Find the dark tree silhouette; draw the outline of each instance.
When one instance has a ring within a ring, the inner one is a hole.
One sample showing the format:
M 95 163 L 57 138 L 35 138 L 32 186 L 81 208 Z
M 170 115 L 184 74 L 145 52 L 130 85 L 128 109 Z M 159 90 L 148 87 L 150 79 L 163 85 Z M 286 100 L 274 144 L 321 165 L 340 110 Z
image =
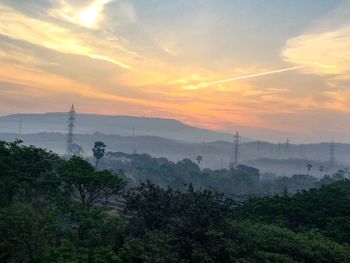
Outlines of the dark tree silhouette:
M 198 166 L 199 166 L 203 159 L 203 157 L 199 155 L 196 157 L 196 160 L 198 164 Z
M 99 142 L 95 142 L 93 149 L 92 149 L 94 157 L 96 158 L 95 169 L 97 168 L 99 160 L 105 155 L 105 150 L 106 146 L 103 142 L 97 141 Z
M 312 167 L 312 164 L 307 164 L 306 167 L 308 170 L 308 176 Z

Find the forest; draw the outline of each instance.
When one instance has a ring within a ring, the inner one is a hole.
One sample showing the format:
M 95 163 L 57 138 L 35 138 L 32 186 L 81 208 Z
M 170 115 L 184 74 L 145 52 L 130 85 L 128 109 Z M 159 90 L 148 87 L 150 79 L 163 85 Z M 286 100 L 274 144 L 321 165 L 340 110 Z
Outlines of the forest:
M 149 180 L 158 185 L 165 187 L 169 186 L 175 189 L 183 189 L 185 185 L 192 184 L 195 189 L 205 188 L 224 193 L 229 196 L 239 197 L 243 198 L 246 196 L 260 196 L 280 194 L 286 192 L 294 194 L 299 190 L 303 190 L 313 188 L 317 188 L 324 184 L 335 182 L 349 177 L 349 172 L 345 169 L 339 169 L 332 173 L 325 171 L 321 171 L 318 177 L 313 176 L 309 174 L 308 169 L 312 170 L 313 166 L 304 161 L 305 173 L 291 176 L 281 176 L 271 173 L 262 173 L 257 169 L 253 167 L 241 164 L 229 169 L 221 169 L 215 170 L 207 168 L 201 168 L 201 164 L 203 157 L 199 155 L 193 160 L 186 158 L 177 162 L 173 162 L 165 158 L 155 158 L 148 154 L 127 153 L 107 151 L 101 161 L 98 167 L 124 174 L 128 178 L 129 184 L 135 184 Z M 93 156 L 89 162 L 94 162 Z M 288 161 L 293 162 L 293 160 Z
M 238 188 L 254 189 L 250 193 L 261 193 L 262 185 L 259 171 L 253 167 L 241 166 L 231 171 L 221 171 L 201 170 L 197 164 L 189 160 L 172 163 L 164 159 L 154 160 L 145 156 L 147 165 L 138 164 L 131 169 L 127 164 L 110 167 L 113 159 L 105 157 L 102 145 L 93 149 L 96 160 L 86 160 L 78 156 L 63 158 L 51 152 L 32 146 L 23 146 L 20 141 L 10 142 L 0 142 L 0 262 L 7 262 L 153 262 L 243 262 L 350 262 L 350 181 L 340 172 L 334 175 L 329 175 L 311 185 L 309 190 L 291 190 L 285 185 L 278 191 L 263 195 L 253 195 L 243 203 L 229 197 L 236 188 L 225 189 L 222 185 L 233 186 L 238 180 L 245 181 Z M 117 198 L 125 200 L 123 209 L 114 209 L 111 205 Z M 216 187 L 209 187 L 216 180 L 221 181 Z M 131 170 L 134 176 L 133 180 L 127 175 Z M 139 177 L 144 171 L 148 171 L 147 176 Z

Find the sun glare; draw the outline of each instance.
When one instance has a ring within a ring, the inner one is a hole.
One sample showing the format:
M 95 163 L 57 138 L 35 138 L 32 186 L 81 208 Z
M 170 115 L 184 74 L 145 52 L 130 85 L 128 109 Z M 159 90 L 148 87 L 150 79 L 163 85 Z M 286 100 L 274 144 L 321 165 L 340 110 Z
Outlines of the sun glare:
M 101 8 L 100 6 L 89 6 L 78 13 L 77 16 L 78 19 L 80 24 L 86 27 L 94 27 L 98 21 Z

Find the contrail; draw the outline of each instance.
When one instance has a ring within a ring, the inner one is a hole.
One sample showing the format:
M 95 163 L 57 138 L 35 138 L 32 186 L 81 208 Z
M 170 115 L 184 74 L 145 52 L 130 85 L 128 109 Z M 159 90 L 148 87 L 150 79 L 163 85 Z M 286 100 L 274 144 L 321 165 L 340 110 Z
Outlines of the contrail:
M 279 73 L 289 71 L 296 70 L 301 68 L 303 67 L 291 67 L 289 68 L 285 68 L 277 70 L 266 72 L 252 74 L 243 76 L 230 78 L 219 80 L 209 82 L 205 82 L 206 85 L 208 85 L 222 83 L 238 80 L 255 77 L 262 76 Z

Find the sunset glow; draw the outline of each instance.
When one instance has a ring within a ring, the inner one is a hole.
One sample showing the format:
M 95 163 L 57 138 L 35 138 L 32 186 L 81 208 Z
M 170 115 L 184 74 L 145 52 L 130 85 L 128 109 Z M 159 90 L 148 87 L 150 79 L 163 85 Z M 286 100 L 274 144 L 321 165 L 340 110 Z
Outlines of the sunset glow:
M 180 0 L 170 1 L 154 0 L 150 1 L 132 0 L 44 0 L 40 1 L 0 0 L 0 111 L 1 115 L 20 112 L 65 111 L 74 102 L 79 112 L 84 112 L 174 118 L 192 125 L 229 132 L 235 131 L 236 127 L 245 126 L 281 131 L 290 131 L 310 136 L 315 131 L 325 131 L 331 140 L 340 131 L 323 124 L 330 122 L 343 123 L 342 131 L 350 129 L 350 16 L 350 0 L 321 0 L 311 4 L 301 0 L 273 1 L 240 1 Z M 262 8 L 252 8 L 250 2 L 254 3 Z

